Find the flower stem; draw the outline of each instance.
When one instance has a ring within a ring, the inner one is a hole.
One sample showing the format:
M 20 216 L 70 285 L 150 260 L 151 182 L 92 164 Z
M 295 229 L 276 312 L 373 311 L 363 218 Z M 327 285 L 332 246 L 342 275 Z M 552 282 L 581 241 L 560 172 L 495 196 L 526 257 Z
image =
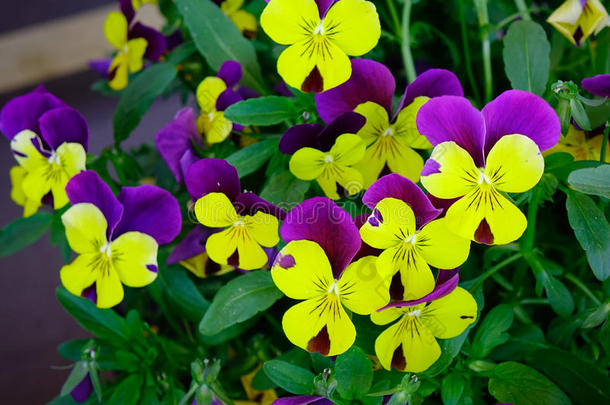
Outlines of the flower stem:
M 528 21 L 532 20 L 531 16 L 527 7 L 524 0 L 515 0 L 515 4 L 520 13 L 521 16 L 523 20 L 527 20 Z
M 531 199 L 528 205 L 527 220 L 527 228 L 524 236 L 521 243 L 521 253 L 527 253 L 532 251 L 534 244 L 537 212 L 541 199 L 540 193 L 537 189 L 533 189 Z
M 410 19 L 412 3 L 411 0 L 405 0 L 405 3 L 403 11 L 402 20 L 401 48 L 404 66 L 408 82 L 410 83 L 414 81 L 417 76 L 414 65 L 410 44 Z
M 493 83 L 491 59 L 491 54 L 489 34 L 489 18 L 487 4 L 487 0 L 475 0 L 475 4 L 477 11 L 480 33 L 482 48 L 483 68 L 484 72 L 485 94 L 485 103 L 491 101 L 493 94 Z
M 388 8 L 394 27 L 393 27 L 398 38 L 402 37 L 401 36 L 401 26 L 400 22 L 394 1 L 395 0 L 386 0 L 386 1 Z
M 606 159 L 606 151 L 609 138 L 610 126 L 610 125 L 607 121 L 603 136 L 600 155 L 600 163 L 604 163 Z
M 585 284 L 578 278 L 572 274 L 567 274 L 566 273 L 565 278 L 569 280 L 585 293 L 597 306 L 601 305 L 601 302 Z
M 482 275 L 479 278 L 469 289 L 472 292 L 476 290 L 480 285 L 482 285 L 485 280 L 503 268 L 512 263 L 516 261 L 522 257 L 522 253 L 517 253 L 494 266 L 488 270 Z
M 476 100 L 479 105 L 481 104 L 481 100 L 479 90 L 476 83 L 472 69 L 471 59 L 469 45 L 466 22 L 465 17 L 464 0 L 458 0 L 459 14 L 462 41 L 465 65 L 468 79 L 472 88 L 473 93 Z

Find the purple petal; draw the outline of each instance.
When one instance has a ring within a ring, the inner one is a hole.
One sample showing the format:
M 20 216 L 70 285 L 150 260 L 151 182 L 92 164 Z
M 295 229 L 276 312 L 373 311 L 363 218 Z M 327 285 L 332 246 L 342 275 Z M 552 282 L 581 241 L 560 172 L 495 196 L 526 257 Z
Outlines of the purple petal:
M 429 69 L 420 75 L 410 84 L 407 87 L 397 111 L 399 111 L 413 102 L 416 97 L 424 96 L 430 98 L 448 95 L 463 97 L 464 94 L 460 81 L 454 73 L 444 69 Z
M 414 183 L 410 180 L 398 174 L 390 174 L 380 178 L 370 186 L 363 196 L 362 200 L 364 204 L 372 210 L 382 199 L 390 197 L 402 200 L 411 207 L 414 212 L 418 229 L 435 218 L 440 214 L 441 210 L 435 208 L 422 190 Z
M 477 166 L 483 167 L 484 163 L 483 148 L 485 140 L 485 122 L 480 112 L 472 106 L 467 99 L 455 96 L 441 96 L 430 100 L 422 106 L 417 115 L 417 129 L 423 135 L 434 145 L 449 141 L 453 141 L 469 152 Z
M 520 134 L 529 137 L 537 144 L 542 152 L 556 145 L 561 135 L 561 126 L 559 118 L 551 106 L 543 99 L 529 92 L 518 90 L 510 90 L 503 93 L 484 107 L 482 111 L 486 127 L 485 154 L 487 154 L 493 146 L 502 136 L 512 134 Z
M 10 141 L 16 134 L 25 129 L 29 129 L 40 135 L 40 132 L 38 120 L 42 114 L 52 109 L 67 106 L 64 102 L 50 93 L 44 87 L 40 86 L 31 92 L 14 98 L 4 105 L 0 113 L 0 130 Z
M 260 97 L 259 93 L 253 90 L 243 86 L 237 86 L 237 91 L 239 94 L 244 100 L 252 98 Z
M 166 42 L 167 50 L 170 51 L 182 44 L 184 42 L 182 34 L 180 30 L 178 29 L 172 34 L 166 37 Z
M 70 107 L 63 107 L 47 111 L 39 118 L 40 134 L 45 142 L 54 150 L 58 148 L 62 143 L 73 142 L 81 144 L 87 152 L 88 148 L 89 130 L 87 123 L 83 116 L 77 111 Z
M 118 197 L 124 208 L 124 214 L 113 235 L 114 238 L 129 231 L 137 231 L 150 235 L 161 245 L 171 242 L 181 231 L 182 219 L 179 205 L 175 197 L 170 192 L 153 185 L 143 185 L 135 187 L 123 187 Z
M 598 74 L 598 75 L 591 77 L 583 79 L 581 83 L 582 87 L 590 93 L 596 96 L 601 97 L 610 97 L 610 74 Z
M 81 380 L 81 382 L 69 393 L 76 402 L 85 402 L 89 397 L 93 390 L 93 385 L 89 373 L 88 372 L 85 377 Z
M 107 79 L 111 78 L 109 72 L 112 60 L 111 58 L 105 58 L 101 59 L 94 59 L 90 60 L 88 64 L 91 69 L 95 71 L 101 76 Z
M 193 257 L 205 251 L 205 244 L 210 235 L 219 231 L 219 229 L 205 227 L 197 223 L 190 232 L 178 243 L 167 259 L 167 264 L 174 264 Z
M 346 133 L 351 133 L 355 134 L 363 127 L 366 122 L 366 118 L 359 114 L 351 111 L 343 114 L 338 117 L 325 127 L 318 135 L 318 147 L 323 151 L 329 151 L 332 147 L 339 136 Z
M 239 215 L 254 215 L 258 210 L 274 216 L 281 220 L 283 220 L 286 216 L 286 211 L 273 204 L 268 202 L 252 192 L 246 192 L 238 195 L 234 202 L 235 209 Z
M 328 10 L 336 0 L 315 0 L 318 7 L 319 11 L 320 18 L 324 18 Z
M 231 105 L 243 100 L 242 96 L 234 90 L 228 88 L 222 92 L 219 96 L 216 102 L 216 110 L 220 111 L 224 111 L 226 109 Z
M 232 88 L 241 80 L 242 76 L 242 68 L 240 63 L 234 60 L 230 60 L 223 63 L 218 71 L 217 76 L 223 80 L 228 88 Z
M 392 103 L 396 85 L 393 75 L 387 67 L 381 63 L 370 60 L 362 59 L 354 59 L 352 62 L 352 74 L 349 80 L 341 85 L 320 94 L 316 94 L 315 99 L 318 113 L 324 122 L 329 123 L 345 112 L 352 111 L 360 104 L 369 101 L 374 102 L 384 107 L 391 117 Z
M 188 191 L 193 199 L 198 199 L 211 192 L 220 192 L 225 194 L 231 201 L 235 201 L 241 190 L 240 180 L 235 168 L 224 160 L 211 158 L 207 158 L 199 160 L 191 165 L 187 171 L 185 182 Z
M 366 242 L 362 241 L 361 246 L 359 250 L 352 260 L 354 262 L 363 257 L 368 256 L 379 256 L 383 250 L 374 248 L 367 244 Z M 354 218 L 354 222 L 357 228 L 361 228 L 368 219 L 371 214 L 364 213 Z
M 71 179 L 66 186 L 66 192 L 70 202 L 73 205 L 80 203 L 91 203 L 98 207 L 106 219 L 108 224 L 108 228 L 107 235 L 110 236 L 123 215 L 123 206 L 115 196 L 110 188 L 99 176 L 95 171 L 88 170 L 78 174 Z
M 130 29 L 128 35 L 128 39 L 139 38 L 145 38 L 147 42 L 146 52 L 145 50 L 144 58 L 155 62 L 159 60 L 161 56 L 165 51 L 167 46 L 165 37 L 162 33 L 155 29 L 137 22 Z
M 323 404 L 332 404 L 332 402 L 328 400 L 321 396 L 307 395 L 309 396 L 299 396 L 280 398 L 275 400 L 271 405 L 306 405 L 316 403 L 316 401 L 321 401 L 316 404 L 322 405 Z M 321 402 L 325 400 L 327 402 Z
M 282 136 L 279 143 L 279 149 L 282 153 L 289 154 L 293 154 L 298 150 L 304 147 L 308 147 L 317 148 L 318 134 L 325 128 L 319 124 L 307 124 L 301 124 L 293 126 L 286 131 Z
M 191 141 L 196 139 L 199 135 L 196 124 L 196 120 L 194 112 L 192 108 L 184 108 L 177 113 L 174 119 L 155 134 L 155 143 L 160 154 L 173 174 L 177 182 L 184 182 L 181 160 L 185 155 L 186 152 L 192 149 Z
M 284 81 L 280 81 L 273 87 L 273 91 L 278 94 L 287 97 L 294 97 L 294 96 Z
M 417 300 L 411 301 L 401 301 L 393 302 L 378 310 L 381 311 L 387 308 L 396 307 L 412 306 L 415 305 L 436 300 L 441 298 L 447 295 L 457 287 L 459 280 L 459 273 L 457 268 L 452 270 L 439 270 L 436 282 L 436 285 L 433 291 L 427 295 Z
M 119 6 L 121 11 L 125 16 L 129 24 L 132 21 L 135 15 L 135 9 L 134 11 L 132 0 L 119 0 Z
M 349 214 L 329 199 L 324 197 L 316 197 L 304 201 L 292 209 L 285 218 L 281 228 L 282 239 L 287 242 L 294 240 L 310 240 L 319 244 L 325 252 L 332 266 L 334 275 L 337 279 L 361 247 L 361 241 L 358 229 Z
M 433 206 L 441 211 L 439 217 L 441 217 L 445 216 L 446 212 L 453 203 L 454 203 L 461 198 L 449 199 L 441 199 L 434 196 L 430 194 L 427 194 L 428 199 L 429 199 Z
M 184 154 L 180 160 L 180 168 L 182 175 L 182 180 L 183 182 L 189 167 L 198 160 L 200 159 L 200 157 L 194 153 L 191 149 L 188 149 Z

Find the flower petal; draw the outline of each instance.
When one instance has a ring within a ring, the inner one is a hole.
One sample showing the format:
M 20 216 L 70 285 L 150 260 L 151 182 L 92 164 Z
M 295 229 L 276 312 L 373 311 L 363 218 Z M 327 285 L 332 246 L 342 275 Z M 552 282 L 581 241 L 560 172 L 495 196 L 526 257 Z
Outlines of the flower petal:
M 377 270 L 376 264 L 377 258 L 373 256 L 368 256 L 350 264 L 345 270 L 337 284 L 342 304 L 353 312 L 362 315 L 368 315 L 389 303 L 389 279 L 384 279 Z
M 65 228 L 66 236 L 72 250 L 80 254 L 94 253 L 98 254 L 101 248 L 105 246 L 107 241 L 106 234 L 108 224 L 102 212 L 98 207 L 90 203 L 80 203 L 74 205 L 63 214 L 61 218 Z
M 167 47 L 166 37 L 156 29 L 137 22 L 129 29 L 128 39 L 142 38 L 146 41 L 145 51 L 142 56 L 150 61 L 157 62 L 161 58 Z
M 461 287 L 457 287 L 453 292 L 439 299 L 433 301 L 423 309 L 420 319 L 423 325 L 431 331 L 436 337 L 444 339 L 452 338 L 460 334 L 471 324 L 475 321 L 477 314 L 477 303 L 469 292 Z
M 454 142 L 443 142 L 435 147 L 432 154 L 426 164 L 422 173 L 421 180 L 424 187 L 433 195 L 438 198 L 449 199 L 460 197 L 468 193 L 476 186 L 481 174 L 467 151 Z
M 195 213 L 199 222 L 205 226 L 213 228 L 218 228 L 222 227 L 233 226 L 239 219 L 236 211 L 233 205 L 229 199 L 225 194 L 217 192 L 213 192 L 205 195 L 196 201 L 195 208 Z
M 345 133 L 337 138 L 334 144 L 330 149 L 329 154 L 337 165 L 344 166 L 350 166 L 355 164 L 362 160 L 364 156 L 366 148 L 364 143 L 361 138 L 353 133 Z
M 279 150 L 285 154 L 293 154 L 302 148 L 308 147 L 313 148 L 317 148 L 318 144 L 318 135 L 324 127 L 319 124 L 313 124 L 307 123 L 303 124 L 295 125 L 289 128 L 282 136 L 279 143 Z
M 234 227 L 230 227 L 222 231 L 213 234 L 208 237 L 205 247 L 205 249 L 210 259 L 219 264 L 228 264 L 228 259 L 236 252 L 238 241 L 236 236 Z
M 415 233 L 416 227 L 415 216 L 413 210 L 404 201 L 390 197 L 385 197 L 373 208 L 373 212 L 367 221 L 360 230 L 360 233 L 363 241 L 372 246 L 379 249 L 386 249 L 392 247 L 406 239 Z
M 285 219 L 286 211 L 276 205 L 272 204 L 251 192 L 245 192 L 238 195 L 233 204 L 238 215 L 248 215 L 253 216 L 258 212 L 262 212 L 266 214 L 269 214 L 281 220 Z
M 402 308 L 403 310 L 408 307 L 435 300 L 445 296 L 453 291 L 457 287 L 459 280 L 459 273 L 457 268 L 452 270 L 440 270 L 438 273 L 434 290 L 429 294 L 419 299 L 411 301 L 401 301 L 393 302 L 382 308 L 378 314 L 383 314 L 388 310 L 392 308 L 398 309 Z M 374 320 L 373 316 L 371 320 Z
M 253 216 L 248 216 L 244 217 L 244 221 L 246 228 L 253 239 L 259 244 L 265 247 L 274 247 L 280 240 L 278 232 L 279 222 L 275 216 L 265 213 L 261 211 L 257 211 Z
M 236 91 L 230 88 L 225 89 L 218 97 L 216 101 L 216 105 L 215 107 L 217 111 L 224 111 L 230 106 L 238 102 L 243 100 L 243 97 Z M 223 116 L 224 118 L 224 113 Z
M 48 165 L 48 161 L 46 156 L 42 155 L 39 149 L 35 146 L 40 144 L 40 140 L 36 134 L 30 130 L 23 130 L 14 136 L 11 140 L 10 145 L 13 155 L 21 167 L 25 168 L 28 171 L 33 171 L 39 167 Z
M 196 256 L 205 251 L 205 244 L 209 236 L 214 233 L 220 231 L 215 228 L 210 228 L 197 224 L 196 224 L 176 246 L 170 254 L 167 260 L 167 264 L 174 264 L 179 262 Z
M 181 160 L 187 151 L 193 148 L 191 144 L 199 135 L 197 130 L 194 112 L 192 108 L 184 108 L 177 113 L 174 119 L 155 134 L 155 142 L 159 152 L 174 176 L 177 182 L 183 182 L 185 173 L 181 169 Z
M 96 287 L 96 305 L 100 308 L 109 308 L 118 304 L 123 300 L 124 294 L 124 290 L 117 272 L 112 267 L 109 271 L 100 273 L 98 271 L 98 277 L 95 285 Z
M 125 16 L 121 13 L 115 11 L 111 11 L 108 15 L 105 21 L 104 26 L 104 34 L 109 43 L 117 49 L 120 50 L 123 48 L 127 41 L 128 22 Z
M 423 227 L 417 234 L 417 247 L 423 259 L 430 265 L 440 269 L 446 270 L 456 268 L 461 265 L 467 260 L 470 250 L 470 240 L 461 237 L 450 231 L 447 227 L 445 218 L 441 218 L 430 222 Z
M 357 134 L 365 124 L 366 120 L 363 116 L 354 112 L 347 112 L 342 114 L 330 123 L 319 132 L 317 142 L 317 148 L 323 151 L 329 151 L 336 142 L 339 137 L 344 134 Z
M 420 174 L 424 166 L 423 158 L 415 151 L 404 144 L 398 139 L 393 139 L 392 145 L 386 155 L 387 157 L 387 166 L 391 171 L 416 182 L 420 180 Z
M 147 234 L 139 232 L 128 232 L 121 235 L 111 243 L 111 253 L 112 263 L 119 276 L 122 283 L 130 287 L 143 287 L 153 282 L 157 276 L 157 255 L 158 245 L 154 238 Z
M 582 80 L 581 84 L 583 88 L 590 93 L 596 96 L 601 97 L 610 97 L 610 74 L 599 74 L 592 77 L 586 78 Z
M 40 134 L 46 143 L 55 151 L 62 143 L 77 143 L 83 146 L 86 152 L 88 150 L 89 130 L 87 123 L 82 115 L 77 111 L 70 107 L 63 107 L 47 111 L 39 118 L 40 130 Z
M 444 69 L 429 69 L 421 74 L 411 83 L 407 86 L 398 109 L 399 112 L 405 107 L 409 106 L 418 97 L 423 96 L 429 98 L 438 97 L 447 95 L 463 97 L 464 93 L 460 82 L 456 75 L 452 72 Z
M 313 180 L 320 176 L 324 170 L 326 164 L 325 160 L 327 155 L 323 152 L 317 149 L 306 147 L 300 149 L 294 153 L 289 162 L 289 168 L 294 176 L 302 180 Z
M 60 279 L 63 286 L 71 293 L 78 296 L 81 296 L 84 290 L 94 284 L 98 276 L 97 269 L 91 265 L 96 262 L 99 252 L 94 253 L 87 253 L 78 255 L 71 263 L 63 266 L 60 271 Z
M 223 80 L 217 77 L 206 77 L 198 86 L 196 92 L 196 96 L 198 104 L 203 114 L 208 114 L 214 111 L 217 100 L 221 93 L 225 91 L 227 87 Z
M 318 6 L 314 0 L 271 0 L 267 5 L 261 14 L 260 21 L 261 26 L 265 32 L 273 41 L 283 45 L 288 45 L 293 44 L 301 40 L 304 34 L 309 31 L 313 31 L 320 21 Z
M 242 76 L 242 68 L 240 63 L 236 61 L 232 60 L 228 60 L 223 63 L 218 71 L 217 76 L 218 77 L 223 80 L 228 88 L 233 88 L 241 80 Z
M 427 149 L 432 148 L 432 144 L 422 135 L 417 131 L 416 120 L 417 114 L 422 106 L 429 100 L 427 97 L 422 96 L 416 98 L 398 113 L 396 120 L 392 127 L 395 133 L 394 136 L 401 140 L 406 145 L 413 148 L 422 149 Z
M 363 0 L 342 0 L 332 4 L 323 21 L 325 35 L 345 53 L 352 56 L 360 56 L 368 52 L 373 49 L 379 40 L 381 33 L 380 21 L 375 6 L 372 2 Z
M 187 171 L 185 181 L 188 192 L 193 199 L 197 199 L 211 192 L 219 192 L 224 193 L 232 202 L 236 199 L 240 192 L 241 187 L 239 177 L 235 168 L 225 161 L 221 159 L 206 158 L 198 161 L 192 164 Z

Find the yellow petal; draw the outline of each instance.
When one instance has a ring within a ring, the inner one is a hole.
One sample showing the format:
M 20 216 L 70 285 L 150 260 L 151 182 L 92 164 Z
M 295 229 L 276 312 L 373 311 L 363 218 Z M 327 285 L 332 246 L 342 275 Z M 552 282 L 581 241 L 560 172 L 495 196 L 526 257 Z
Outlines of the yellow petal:
M 410 237 L 416 231 L 416 222 L 414 212 L 404 201 L 394 198 L 383 198 L 376 206 L 373 213 L 361 228 L 360 233 L 363 241 L 375 248 L 384 249 L 395 246 Z
M 301 40 L 287 48 L 281 53 L 278 59 L 277 64 L 278 73 L 286 83 L 290 86 L 298 89 L 302 89 L 304 83 L 307 78 L 312 72 L 316 66 L 317 59 L 311 51 L 312 46 L 308 40 Z
M 27 171 L 31 171 L 41 166 L 46 166 L 48 163 L 47 158 L 40 153 L 33 143 L 34 142 L 40 145 L 41 141 L 35 133 L 29 130 L 23 130 L 16 135 L 10 142 L 11 149 L 15 158 L 20 166 L 24 167 Z
M 470 249 L 470 240 L 459 236 L 450 231 L 447 226 L 445 217 L 430 222 L 423 227 L 417 234 L 417 249 L 425 261 L 430 265 L 439 269 L 452 269 L 461 265 L 467 260 Z
M 227 265 L 220 265 L 210 260 L 206 251 L 200 254 L 180 262 L 180 264 L 186 268 L 198 277 L 203 278 L 213 275 L 222 275 L 234 270 L 234 267 Z
M 51 186 L 51 192 L 53 196 L 53 206 L 55 210 L 60 209 L 67 205 L 69 201 L 65 188 L 70 178 L 68 177 L 66 173 L 62 171 L 58 171 L 56 176 Z
M 13 166 L 10 170 L 9 174 L 12 186 L 10 195 L 12 200 L 18 205 L 25 206 L 26 202 L 26 197 L 23 191 L 22 184 L 25 177 L 27 173 L 26 169 L 20 166 Z
M 362 160 L 364 156 L 366 148 L 365 144 L 359 136 L 355 134 L 351 134 L 347 133 L 339 136 L 336 140 L 329 153 L 330 156 L 336 164 L 346 166 L 351 166 Z
M 112 61 L 109 72 L 114 72 L 114 76 L 112 78 L 108 83 L 110 87 L 114 90 L 122 90 L 127 86 L 128 82 L 128 63 L 129 63 L 127 55 L 124 53 L 118 53 Z
M 244 1 L 242 0 L 224 0 L 220 5 L 221 10 L 226 14 L 232 13 L 238 10 L 242 7 Z
M 457 287 L 454 291 L 444 297 L 433 301 L 423 308 L 420 319 L 423 325 L 433 333 L 436 337 L 444 339 L 452 338 L 460 334 L 471 324 L 475 321 L 477 314 L 477 306 L 476 302 L 470 293 L 461 287 Z
M 257 21 L 255 16 L 248 12 L 244 10 L 237 10 L 229 15 L 230 19 L 234 22 L 238 29 L 243 33 L 255 33 L 257 30 Z
M 326 161 L 326 154 L 320 150 L 308 147 L 304 147 L 296 151 L 291 158 L 289 164 L 289 168 L 294 176 L 302 180 L 313 180 L 320 176 L 323 172 Z
M 195 206 L 195 213 L 197 218 L 200 223 L 208 227 L 215 228 L 220 228 L 230 226 L 237 222 L 239 218 L 232 203 L 224 193 L 217 192 L 213 192 L 207 194 L 196 201 Z
M 139 232 L 128 232 L 121 235 L 111 243 L 111 253 L 112 263 L 122 283 L 130 287 L 143 287 L 153 282 L 157 276 L 157 253 L 158 245 L 154 238 L 149 235 Z
M 335 281 L 332 272 L 330 263 L 324 251 L 317 243 L 307 240 L 290 241 L 279 253 L 271 270 L 271 274 L 274 282 L 279 289 L 287 296 L 294 299 L 309 299 L 326 293 Z
M 318 8 L 314 0 L 271 0 L 262 12 L 260 19 L 261 26 L 268 36 L 274 41 L 280 44 L 287 45 L 293 44 L 303 39 L 308 32 L 313 32 L 320 22 Z
M 316 178 L 316 180 L 327 197 L 333 200 L 337 200 L 342 197 L 339 193 L 337 185 L 336 166 L 331 164 L 329 164 L 324 166 L 324 170 L 320 176 Z
M 376 265 L 377 258 L 373 256 L 366 256 L 351 264 L 347 267 L 337 283 L 337 285 L 342 304 L 353 312 L 362 315 L 368 315 L 386 305 L 389 301 L 389 279 L 382 278 L 377 270 Z
M 68 178 L 70 178 L 86 169 L 86 153 L 82 145 L 78 143 L 63 143 L 57 148 L 56 152 L 60 167 L 64 171 Z
M 104 33 L 108 42 L 112 45 L 117 49 L 121 50 L 125 45 L 127 41 L 127 33 L 128 25 L 126 17 L 122 13 L 113 11 L 109 13 L 105 21 L 104 26 Z
M 401 282 L 403 286 L 403 300 L 415 300 L 421 298 L 433 291 L 435 284 L 435 280 L 431 270 L 426 262 L 411 243 L 404 243 L 398 247 L 387 249 L 380 255 L 377 262 L 377 266 L 382 275 L 390 277 L 398 271 L 400 271 Z
M 324 19 L 324 27 L 325 35 L 348 55 L 357 56 L 363 55 L 373 49 L 379 40 L 381 32 L 379 18 L 375 6 L 372 2 L 363 0 L 342 0 L 333 4 L 327 13 Z
M 245 235 L 239 237 L 237 246 L 239 257 L 238 268 L 245 270 L 253 270 L 262 268 L 267 264 L 268 260 L 267 255 L 260 245 L 247 230 L 244 230 Z
M 468 152 L 459 146 L 454 141 L 440 143 L 436 145 L 430 158 L 433 161 L 438 163 L 438 173 L 421 176 L 421 181 L 425 188 L 433 195 L 438 198 L 451 199 L 463 196 L 472 190 L 476 185 L 480 176 L 480 173 Z
M 422 135 L 418 132 L 416 124 L 416 117 L 419 110 L 430 98 L 423 96 L 419 96 L 414 99 L 413 102 L 401 110 L 398 115 L 395 122 L 392 126 L 396 136 L 406 145 L 418 149 L 428 149 L 433 147 L 431 143 Z
M 196 92 L 196 96 L 198 104 L 203 113 L 207 114 L 211 112 L 215 111 L 216 102 L 221 93 L 227 89 L 226 85 L 223 80 L 217 77 L 206 77 L 198 86 Z
M 256 242 L 265 247 L 274 247 L 279 241 L 279 236 L 278 231 L 279 221 L 275 216 L 258 211 L 252 216 L 248 216 L 244 217 L 245 226 L 248 232 Z
M 345 190 L 345 194 L 349 196 L 359 193 L 363 188 L 363 176 L 357 169 L 350 167 L 343 166 L 336 164 L 333 167 L 335 174 L 336 178 L 336 182 Z
M 521 193 L 527 191 L 535 186 L 540 179 L 544 171 L 544 159 L 536 143 L 528 137 L 521 135 L 508 135 L 500 138 L 490 151 L 486 159 L 486 166 L 485 173 L 493 185 L 499 190 L 514 193 Z
M 326 294 L 297 304 L 287 310 L 283 317 L 282 323 L 284 331 L 288 339 L 295 345 L 310 352 L 318 352 L 326 356 L 334 356 L 342 353 L 349 349 L 355 340 L 356 334 L 355 328 L 340 302 L 338 297 L 334 294 Z
M 386 157 L 381 151 L 380 147 L 381 140 L 377 140 L 370 146 L 366 150 L 364 158 L 354 166 L 359 170 L 363 177 L 363 184 L 364 188 L 370 187 L 380 175 L 386 165 Z
M 351 63 L 349 58 L 344 51 L 337 46 L 331 41 L 327 41 L 322 44 L 317 46 L 317 67 L 323 80 L 323 91 L 325 91 L 338 86 L 346 82 L 351 77 Z
M 66 230 L 66 236 L 72 250 L 80 254 L 89 253 L 99 253 L 101 248 L 106 245 L 107 222 L 104 216 L 98 207 L 90 203 L 80 203 L 73 206 L 64 213 L 61 218 Z
M 386 148 L 386 154 L 387 164 L 389 168 L 393 173 L 397 173 L 415 182 L 418 182 L 420 178 L 420 174 L 424 166 L 423 158 L 415 151 L 401 142 L 398 138 L 389 137 L 387 140 L 392 142 Z
M 394 321 L 406 313 L 407 308 L 404 307 L 400 308 L 395 307 L 391 307 L 380 311 L 376 311 L 371 314 L 371 320 L 374 324 L 379 325 L 383 325 L 388 324 Z
M 200 133 L 205 134 L 206 140 L 209 144 L 213 144 L 222 142 L 230 135 L 233 128 L 233 123 L 224 117 L 224 112 L 220 111 L 214 111 L 208 114 L 202 113 L 197 120 L 197 127 Z
M 96 295 L 97 293 L 96 305 L 100 308 L 109 308 L 119 304 L 123 300 L 124 292 L 122 284 L 116 271 L 112 267 L 107 272 L 98 272 L 98 277 L 96 283 Z
M 145 38 L 136 38 L 128 41 L 127 44 L 127 51 L 128 69 L 130 73 L 134 73 L 141 70 L 143 66 L 143 58 L 148 44 Z
M 365 117 L 366 119 L 365 125 L 359 130 L 358 134 L 365 142 L 368 147 L 379 137 L 383 135 L 390 127 L 388 113 L 385 108 L 384 108 L 378 104 L 369 101 L 358 105 L 353 111 Z
M 83 290 L 91 286 L 96 281 L 98 274 L 97 269 L 93 265 L 100 253 L 86 253 L 77 256 L 71 263 L 63 266 L 60 271 L 60 279 L 63 286 L 71 293 L 78 296 L 82 295 Z
M 28 172 L 25 177 L 22 184 L 22 188 L 26 197 L 30 201 L 40 202 L 45 195 L 51 191 L 52 184 L 48 178 L 52 168 L 50 164 L 46 164 L 45 166 L 40 166 L 33 170 Z
M 228 264 L 228 258 L 234 254 L 237 248 L 237 232 L 234 226 L 231 226 L 223 231 L 212 234 L 206 242 L 205 248 L 208 255 L 211 260 L 219 264 L 225 265 Z

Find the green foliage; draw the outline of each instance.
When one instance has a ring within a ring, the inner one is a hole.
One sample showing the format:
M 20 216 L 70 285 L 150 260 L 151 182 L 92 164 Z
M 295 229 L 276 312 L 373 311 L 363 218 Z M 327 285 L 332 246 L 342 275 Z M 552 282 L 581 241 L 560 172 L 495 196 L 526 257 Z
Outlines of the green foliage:
M 352 346 L 348 351 L 338 356 L 334 366 L 334 371 L 337 382 L 337 389 L 342 398 L 349 399 L 359 398 L 368 392 L 372 384 L 373 376 L 373 370 L 371 361 L 367 357 L 364 351 L 356 346 Z
M 572 171 L 568 177 L 568 181 L 571 186 L 582 193 L 601 196 L 610 199 L 610 165 L 607 164 L 596 167 L 598 168 L 588 168 Z
M 493 348 L 506 342 L 511 336 L 506 332 L 512 324 L 514 319 L 513 310 L 510 305 L 502 304 L 492 309 L 486 316 L 478 328 L 473 340 L 472 349 L 473 356 L 477 358 L 483 358 L 487 357 Z
M 251 98 L 231 105 L 225 112 L 225 117 L 231 121 L 243 125 L 259 125 L 268 126 L 280 123 L 297 118 L 300 111 L 293 98 L 274 96 L 267 96 L 265 97 Z
M 34 243 L 50 228 L 53 218 L 49 213 L 39 212 L 27 218 L 20 218 L 7 225 L 0 232 L 0 257 L 4 257 L 15 253 Z
M 243 177 L 256 171 L 275 153 L 277 153 L 278 139 L 265 139 L 238 151 L 227 157 L 226 161 L 235 167 L 240 177 Z
M 263 369 L 266 375 L 277 385 L 290 393 L 298 395 L 308 395 L 313 393 L 313 380 L 315 375 L 308 370 L 280 360 L 271 360 L 264 364 Z

